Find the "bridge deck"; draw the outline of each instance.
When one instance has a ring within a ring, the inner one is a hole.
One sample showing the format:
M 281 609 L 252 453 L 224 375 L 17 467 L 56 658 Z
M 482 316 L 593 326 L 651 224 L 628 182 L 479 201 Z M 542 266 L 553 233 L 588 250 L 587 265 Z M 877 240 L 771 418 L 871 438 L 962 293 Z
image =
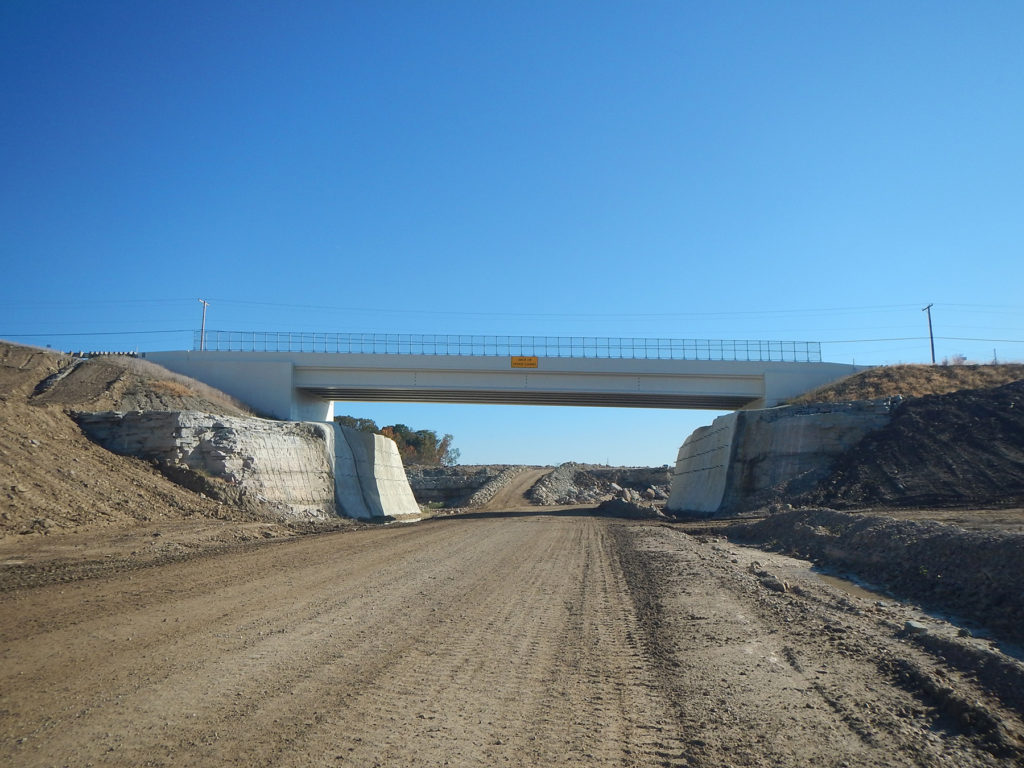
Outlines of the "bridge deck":
M 331 420 L 334 401 L 451 403 L 731 410 L 770 406 L 857 370 L 847 365 L 820 362 L 628 358 L 459 355 L 209 350 L 147 353 L 147 358 L 170 369 L 208 383 L 279 419 Z

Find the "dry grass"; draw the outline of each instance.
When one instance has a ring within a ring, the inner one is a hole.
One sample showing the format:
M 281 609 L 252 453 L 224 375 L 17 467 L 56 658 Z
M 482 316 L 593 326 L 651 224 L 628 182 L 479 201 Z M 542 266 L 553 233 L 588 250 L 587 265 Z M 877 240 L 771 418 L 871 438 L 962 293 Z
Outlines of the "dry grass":
M 179 381 L 161 380 L 153 381 L 148 384 L 149 388 L 155 392 L 167 395 L 184 397 L 195 394 L 189 387 Z
M 791 400 L 792 405 L 816 402 L 841 402 L 874 399 L 900 395 L 907 397 L 918 397 L 931 394 L 944 394 L 960 390 L 989 388 L 1024 379 L 1024 364 L 1001 364 L 973 365 L 898 365 L 873 368 L 855 374 Z
M 251 415 L 256 415 L 249 406 L 225 393 L 193 378 L 170 371 L 159 365 L 141 358 L 115 355 L 107 355 L 94 358 L 117 366 L 141 379 L 149 389 L 162 394 L 180 397 L 195 397 Z

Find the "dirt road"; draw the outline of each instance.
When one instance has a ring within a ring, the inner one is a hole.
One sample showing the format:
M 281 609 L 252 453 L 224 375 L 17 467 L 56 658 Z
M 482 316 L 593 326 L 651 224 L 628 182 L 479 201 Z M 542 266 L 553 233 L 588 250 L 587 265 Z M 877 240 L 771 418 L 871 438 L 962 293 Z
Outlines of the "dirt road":
M 532 506 L 526 494 L 541 478 L 551 472 L 551 468 L 546 467 L 537 469 L 527 469 L 515 476 L 508 485 L 498 491 L 495 496 L 482 508 L 488 510 L 501 510 L 528 509 Z
M 1020 759 L 1020 665 L 979 640 L 976 657 L 955 657 L 956 629 L 892 602 L 884 606 L 834 590 L 796 561 L 655 526 L 630 525 L 588 516 L 518 515 L 441 519 L 419 524 L 295 539 L 69 583 L 0 593 L 0 764 L 24 766 L 98 765 L 395 766 L 791 766 L 1016 765 Z M 909 616 L 924 628 L 910 638 L 902 631 Z M 984 661 L 989 672 L 966 670 L 971 658 Z

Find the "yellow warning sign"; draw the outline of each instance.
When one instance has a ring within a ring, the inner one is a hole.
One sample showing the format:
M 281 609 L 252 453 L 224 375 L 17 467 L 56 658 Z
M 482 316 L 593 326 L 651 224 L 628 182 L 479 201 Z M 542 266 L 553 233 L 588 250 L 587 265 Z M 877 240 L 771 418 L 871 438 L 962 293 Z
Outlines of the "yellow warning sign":
M 538 368 L 538 357 L 534 356 L 511 356 L 511 368 Z

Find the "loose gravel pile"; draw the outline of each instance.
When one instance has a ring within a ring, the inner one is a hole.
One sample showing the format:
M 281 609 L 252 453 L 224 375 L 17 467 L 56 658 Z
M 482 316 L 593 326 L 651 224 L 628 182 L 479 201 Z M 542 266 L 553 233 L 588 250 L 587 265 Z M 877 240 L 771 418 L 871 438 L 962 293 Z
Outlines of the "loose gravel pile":
M 529 494 L 530 502 L 542 506 L 582 504 L 593 504 L 613 498 L 620 498 L 628 502 L 668 500 L 667 470 L 648 468 L 618 468 L 600 467 L 572 462 L 567 462 L 559 466 L 536 484 Z M 650 480 L 644 481 L 644 477 L 654 477 L 663 472 L 666 481 L 664 485 L 650 484 Z M 639 488 L 626 485 L 630 475 L 642 475 Z

